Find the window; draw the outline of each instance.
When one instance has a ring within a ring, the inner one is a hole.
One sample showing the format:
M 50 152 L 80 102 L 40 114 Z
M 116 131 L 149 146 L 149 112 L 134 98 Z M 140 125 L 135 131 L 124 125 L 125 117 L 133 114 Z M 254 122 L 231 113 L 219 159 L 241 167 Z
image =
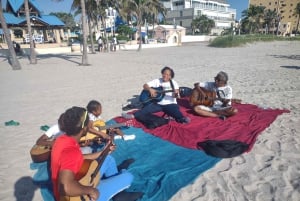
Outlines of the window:
M 180 17 L 184 16 L 183 15 L 183 11 L 180 11 Z

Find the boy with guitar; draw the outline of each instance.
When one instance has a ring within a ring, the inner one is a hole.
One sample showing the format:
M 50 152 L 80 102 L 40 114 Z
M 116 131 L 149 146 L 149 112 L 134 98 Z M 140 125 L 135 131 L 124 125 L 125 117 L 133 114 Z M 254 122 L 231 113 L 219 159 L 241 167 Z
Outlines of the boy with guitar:
M 110 175 L 106 175 L 106 179 L 99 181 L 104 172 L 101 171 L 108 168 L 103 167 L 109 165 L 104 162 L 108 154 L 115 149 L 111 138 L 108 140 L 107 145 L 103 151 L 82 155 L 79 144 L 80 138 L 87 133 L 88 129 L 89 119 L 88 113 L 85 108 L 77 107 L 72 107 L 65 112 L 62 120 L 58 126 L 66 133 L 56 139 L 52 149 L 51 158 L 51 168 L 53 187 L 55 198 L 56 201 L 69 200 L 80 200 L 107 201 L 112 198 L 115 201 L 132 201 L 136 200 L 142 196 L 142 193 L 123 193 L 123 190 L 129 187 L 133 179 L 133 175 L 125 170 L 115 174 Z M 101 166 L 100 171 L 95 172 L 100 166 Z
M 231 104 L 232 101 L 241 102 L 237 99 L 232 99 L 232 88 L 227 84 L 228 80 L 228 76 L 226 72 L 220 71 L 214 79 L 214 82 L 208 82 L 196 83 L 194 84 L 195 88 L 194 88 L 190 99 L 190 103 L 195 113 L 201 116 L 210 117 L 217 117 L 223 120 L 225 120 L 227 117 L 235 115 L 238 111 L 237 109 L 232 107 Z

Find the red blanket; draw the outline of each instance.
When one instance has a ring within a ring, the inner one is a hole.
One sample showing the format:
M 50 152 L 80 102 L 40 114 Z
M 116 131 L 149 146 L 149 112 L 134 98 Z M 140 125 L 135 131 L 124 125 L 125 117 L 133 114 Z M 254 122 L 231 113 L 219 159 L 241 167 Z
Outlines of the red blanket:
M 234 140 L 243 142 L 249 145 L 249 152 L 252 148 L 258 135 L 269 126 L 275 120 L 277 116 L 288 111 L 289 110 L 271 109 L 263 109 L 251 104 L 234 104 L 233 106 L 239 110 L 238 114 L 228 118 L 224 121 L 217 118 L 200 117 L 194 114 L 189 106 L 187 99 L 180 99 L 178 102 L 180 109 L 183 114 L 191 119 L 191 123 L 187 124 L 180 124 L 175 121 L 170 121 L 168 124 L 152 130 L 147 129 L 140 123 L 134 120 L 134 126 L 137 127 L 143 128 L 145 132 L 150 133 L 165 140 L 167 140 L 175 144 L 188 148 L 197 149 L 197 142 L 208 140 Z M 124 122 L 125 120 L 120 117 L 114 118 L 118 122 Z M 162 113 L 157 113 L 157 115 L 162 115 Z

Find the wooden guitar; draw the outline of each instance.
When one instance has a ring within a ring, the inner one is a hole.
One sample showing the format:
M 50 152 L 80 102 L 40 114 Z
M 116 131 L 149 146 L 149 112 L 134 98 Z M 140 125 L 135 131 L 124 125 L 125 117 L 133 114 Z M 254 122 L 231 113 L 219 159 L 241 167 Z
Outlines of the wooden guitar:
M 163 88 L 161 87 L 156 87 L 158 88 L 151 87 L 156 90 L 156 94 L 157 93 L 155 97 L 152 97 L 149 91 L 147 90 L 142 90 L 142 91 L 139 97 L 139 101 L 144 105 L 150 104 L 152 102 L 158 102 L 162 100 L 167 92 L 174 92 L 174 90 L 163 90 Z
M 241 99 L 226 99 L 218 98 L 215 91 L 209 91 L 202 87 L 195 87 L 192 91 L 192 93 L 190 97 L 190 105 L 193 106 L 200 105 L 204 105 L 209 107 L 213 106 L 215 100 L 220 100 L 222 101 L 224 106 L 227 106 L 228 102 L 231 101 L 237 103 L 241 103 Z
M 114 135 L 113 137 L 112 135 L 111 138 L 106 145 L 102 151 L 100 155 L 96 160 L 86 159 L 84 161 L 79 172 L 77 173 L 75 178 L 79 181 L 79 183 L 85 186 L 90 186 L 95 187 L 99 184 L 100 180 L 100 169 L 107 155 L 109 154 L 110 150 L 110 146 L 114 145 L 113 140 Z M 60 201 L 90 201 L 90 199 L 88 195 L 83 195 L 81 196 L 72 197 L 68 196 L 62 196 L 60 197 Z
M 95 129 L 104 133 L 107 133 L 107 129 L 114 128 L 118 128 L 126 126 L 129 127 L 129 126 L 133 126 L 133 121 L 131 120 L 129 120 L 123 123 L 118 123 L 110 125 L 106 125 L 106 123 L 102 120 L 98 120 L 93 122 L 93 126 Z M 81 137 L 80 139 L 80 143 L 84 143 L 88 141 L 101 141 L 100 137 L 97 135 L 93 134 L 89 132 L 86 135 Z
M 50 159 L 51 150 L 51 146 L 34 145 L 31 149 L 30 152 L 31 157 L 33 162 L 38 163 L 44 162 L 48 160 L 49 159 Z

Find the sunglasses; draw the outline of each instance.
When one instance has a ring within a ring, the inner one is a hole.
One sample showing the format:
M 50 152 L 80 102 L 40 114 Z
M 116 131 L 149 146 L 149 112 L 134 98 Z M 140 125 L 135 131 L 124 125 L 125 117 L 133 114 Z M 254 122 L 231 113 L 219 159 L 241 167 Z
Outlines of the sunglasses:
M 86 110 L 83 117 L 82 126 L 82 128 L 84 128 L 87 117 L 88 112 Z

